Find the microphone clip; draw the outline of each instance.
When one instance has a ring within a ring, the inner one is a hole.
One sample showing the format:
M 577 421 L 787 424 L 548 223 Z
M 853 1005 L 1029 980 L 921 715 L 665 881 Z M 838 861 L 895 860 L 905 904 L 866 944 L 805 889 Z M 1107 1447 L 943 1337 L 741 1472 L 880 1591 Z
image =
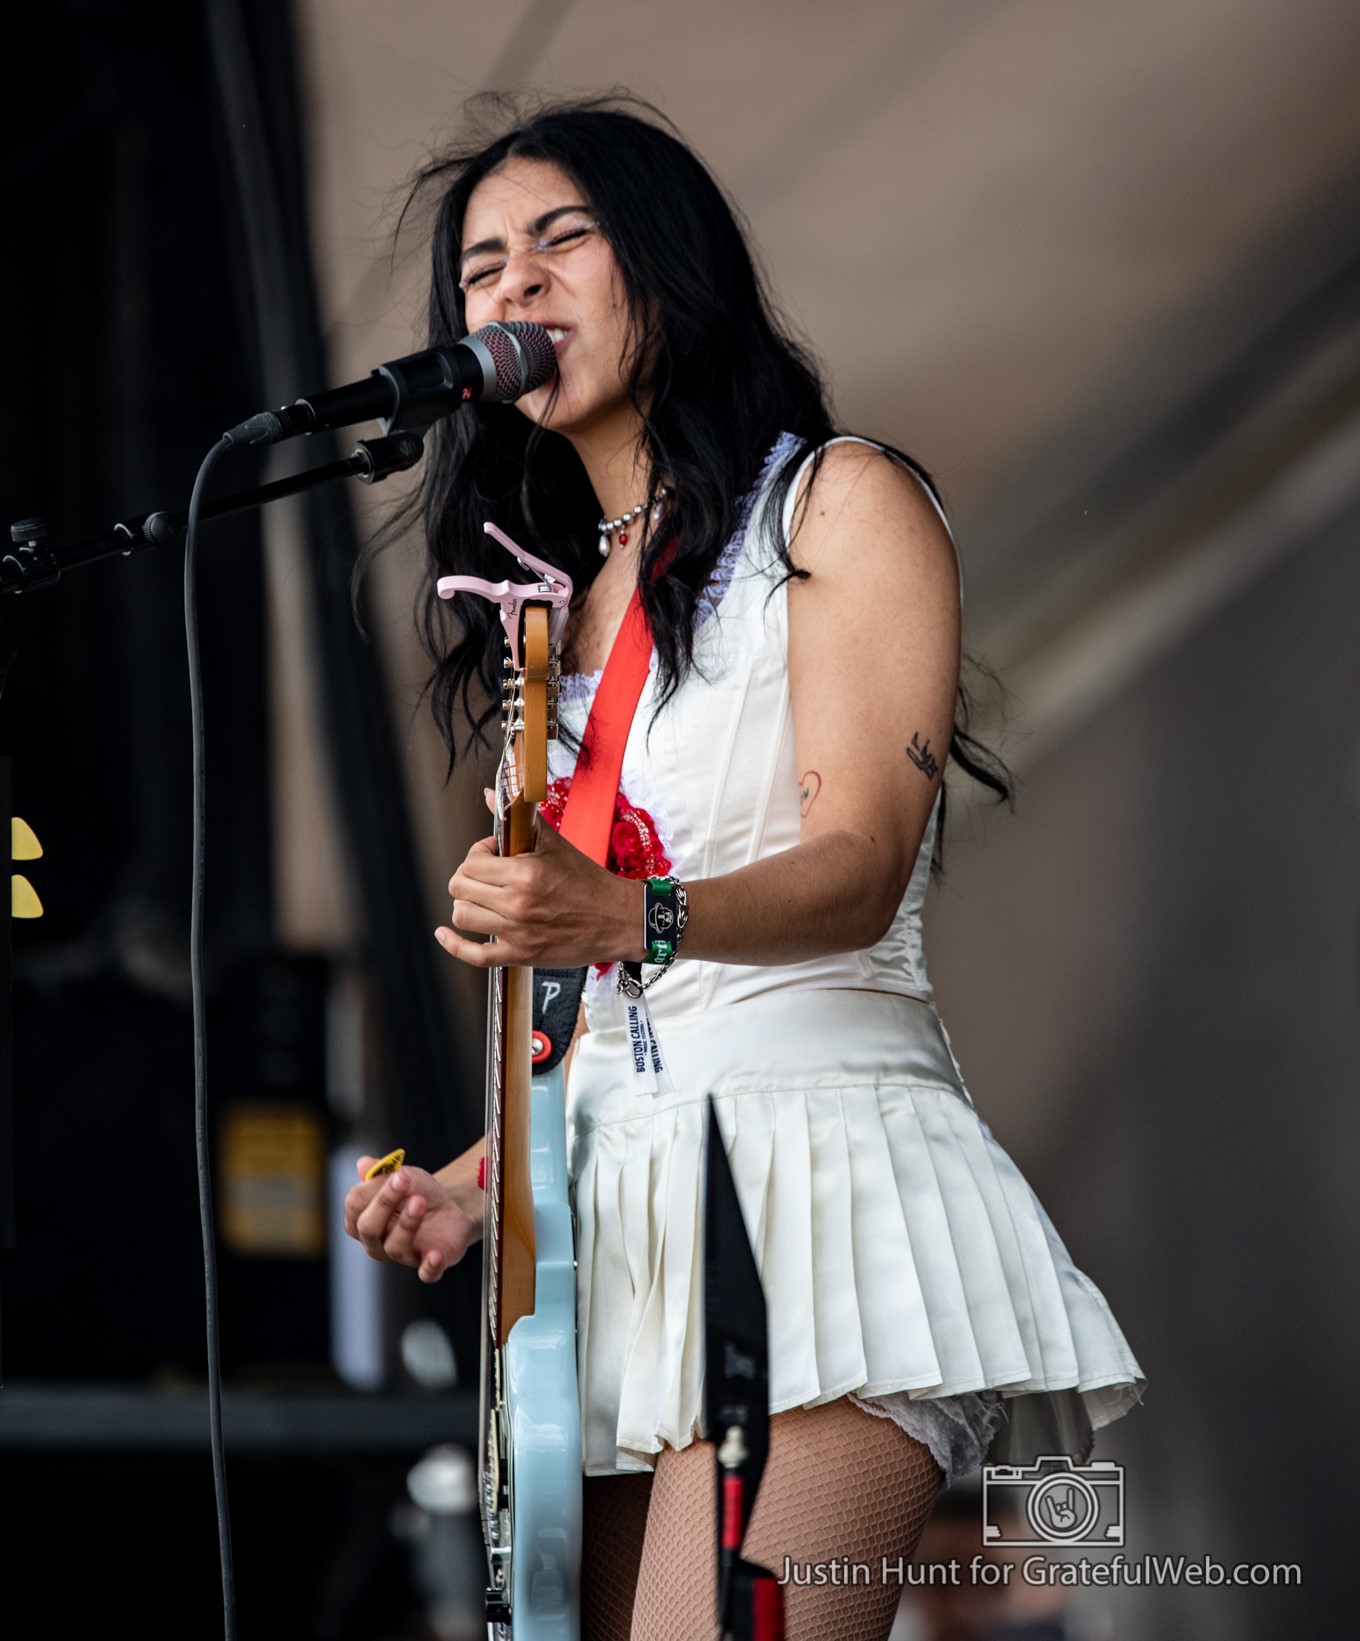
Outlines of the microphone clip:
M 397 472 L 409 470 L 418 464 L 424 453 L 423 428 L 355 442 L 352 458 L 360 460 L 365 464 L 356 475 L 363 484 L 372 485 Z

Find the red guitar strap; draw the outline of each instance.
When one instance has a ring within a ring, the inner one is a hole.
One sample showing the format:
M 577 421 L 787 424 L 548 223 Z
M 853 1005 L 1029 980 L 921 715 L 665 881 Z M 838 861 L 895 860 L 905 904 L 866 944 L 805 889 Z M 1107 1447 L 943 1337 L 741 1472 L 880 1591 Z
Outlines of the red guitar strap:
M 582 745 L 562 815 L 560 834 L 599 864 L 606 865 L 626 743 L 650 666 L 652 643 L 650 628 L 639 591 L 635 589 L 608 657 L 583 734 Z

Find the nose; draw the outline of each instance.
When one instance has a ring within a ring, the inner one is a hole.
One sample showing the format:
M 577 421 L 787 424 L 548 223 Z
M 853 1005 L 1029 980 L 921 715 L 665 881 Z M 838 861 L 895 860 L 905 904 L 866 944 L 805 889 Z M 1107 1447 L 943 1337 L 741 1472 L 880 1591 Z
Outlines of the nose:
M 548 287 L 548 275 L 544 255 L 535 247 L 524 247 L 510 253 L 498 283 L 497 295 L 509 309 L 522 307 L 538 299 Z

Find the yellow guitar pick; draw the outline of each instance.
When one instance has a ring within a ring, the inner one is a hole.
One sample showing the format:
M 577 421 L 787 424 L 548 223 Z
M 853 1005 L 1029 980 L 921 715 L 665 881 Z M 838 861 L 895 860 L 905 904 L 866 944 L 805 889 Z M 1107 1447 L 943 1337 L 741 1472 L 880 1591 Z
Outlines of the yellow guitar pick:
M 387 1174 L 393 1173 L 404 1163 L 405 1155 L 405 1148 L 397 1148 L 371 1166 L 364 1176 L 365 1181 L 370 1181 Z

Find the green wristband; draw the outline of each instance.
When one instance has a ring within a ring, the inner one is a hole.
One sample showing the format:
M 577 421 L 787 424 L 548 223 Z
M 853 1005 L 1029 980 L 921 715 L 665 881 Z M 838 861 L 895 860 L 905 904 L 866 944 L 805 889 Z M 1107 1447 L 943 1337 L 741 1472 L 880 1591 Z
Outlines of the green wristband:
M 683 887 L 675 877 L 652 877 L 645 882 L 644 937 L 647 948 L 645 960 L 654 965 L 668 966 L 676 955 L 687 917 L 687 908 Z

